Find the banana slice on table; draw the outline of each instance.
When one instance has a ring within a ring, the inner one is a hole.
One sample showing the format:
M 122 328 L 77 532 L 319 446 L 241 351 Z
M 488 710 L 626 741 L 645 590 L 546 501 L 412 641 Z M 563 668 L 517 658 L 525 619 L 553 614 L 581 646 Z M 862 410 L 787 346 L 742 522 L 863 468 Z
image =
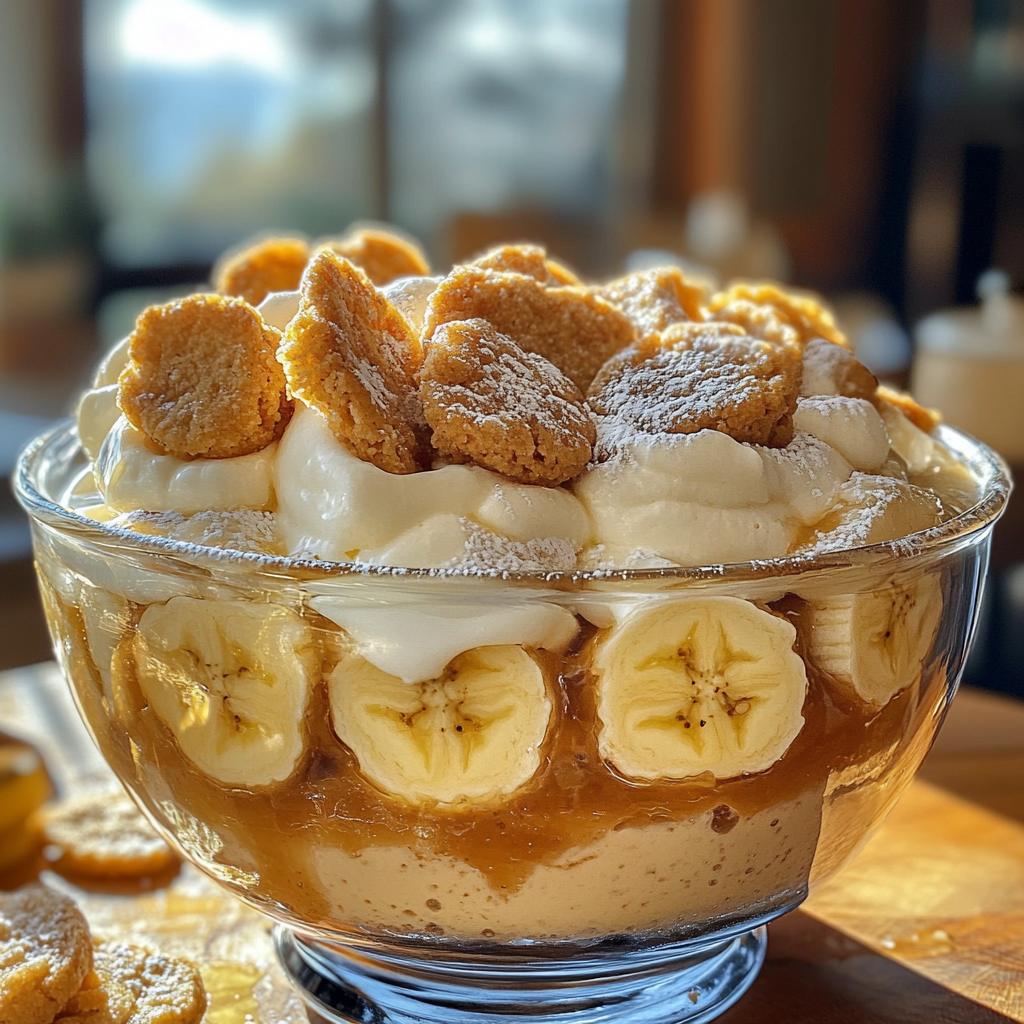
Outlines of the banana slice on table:
M 782 757 L 804 725 L 802 710 L 808 682 L 802 660 L 792 649 L 797 634 L 790 622 L 735 597 L 704 597 L 662 603 L 632 614 L 597 645 L 593 664 L 597 679 L 600 754 L 606 761 L 627 777 L 646 780 L 687 778 L 710 772 L 720 780 L 765 770 Z
M 173 733 L 183 753 L 208 775 L 228 785 L 263 786 L 289 778 L 304 749 L 303 717 L 318 664 L 311 629 L 294 611 L 278 605 L 202 600 L 178 596 L 162 605 L 151 605 L 141 617 L 132 645 L 137 680 L 146 700 Z
M 455 656 L 438 678 L 411 684 L 382 671 L 354 652 L 344 656 L 328 681 L 333 728 L 340 739 L 356 754 L 362 772 L 382 789 L 413 802 L 434 801 L 442 803 L 495 800 L 514 792 L 536 773 L 552 709 L 541 668 L 521 646 L 511 645 L 478 647 Z
M 900 691 L 917 682 L 939 626 L 943 604 L 941 578 L 933 574 L 903 583 L 895 583 L 878 592 L 812 599 L 807 610 L 807 635 L 808 655 L 819 668 L 833 679 L 845 694 L 876 706 L 882 706 Z

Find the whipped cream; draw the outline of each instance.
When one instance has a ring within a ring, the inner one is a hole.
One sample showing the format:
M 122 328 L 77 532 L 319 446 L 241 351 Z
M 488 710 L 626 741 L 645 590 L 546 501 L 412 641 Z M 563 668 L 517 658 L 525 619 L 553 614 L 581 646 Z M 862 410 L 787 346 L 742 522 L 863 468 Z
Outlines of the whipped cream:
M 799 432 L 784 450 L 739 443 L 724 433 L 705 430 L 692 434 L 637 435 L 629 442 L 618 441 L 616 456 L 585 471 L 573 488 L 593 519 L 598 540 L 610 565 L 627 563 L 637 550 L 682 565 L 711 564 L 785 556 L 792 547 L 801 524 L 820 515 L 831 503 L 840 485 L 850 476 L 851 466 L 840 454 L 808 434 Z
M 244 508 L 271 511 L 274 505 L 273 466 L 278 444 L 273 443 L 259 452 L 233 458 L 183 460 L 170 455 L 155 453 L 142 434 L 121 415 L 103 441 L 95 466 L 96 483 L 107 505 L 119 512 L 136 511 L 194 513 Z
M 103 441 L 121 415 L 118 403 L 118 378 L 127 362 L 129 338 L 125 338 L 110 350 L 97 368 L 91 387 L 84 392 L 78 404 L 76 412 L 78 432 L 84 450 L 93 462 L 97 460 Z
M 411 684 L 440 677 L 448 663 L 459 654 L 477 647 L 510 644 L 558 650 L 564 648 L 577 632 L 577 623 L 571 611 L 544 599 L 545 595 L 524 593 L 522 603 L 499 602 L 489 608 L 485 597 L 466 598 L 464 604 L 447 594 L 436 604 L 411 598 L 405 602 L 390 593 L 378 602 L 368 602 L 365 598 L 313 597 L 309 603 L 313 608 L 344 629 L 352 639 L 360 655 L 381 670 Z
M 418 335 L 422 330 L 429 296 L 444 279 L 440 277 L 424 277 L 410 276 L 397 279 L 380 290 L 406 319 Z
M 879 468 L 889 456 L 890 440 L 881 416 L 871 403 L 863 399 L 838 396 L 815 396 L 800 398 L 793 419 L 794 429 L 813 435 L 842 454 L 857 471 L 865 472 Z
M 582 504 L 567 490 L 515 484 L 497 474 L 476 466 L 454 465 L 415 474 L 391 474 L 359 459 L 337 440 L 323 416 L 300 404 L 280 441 L 274 468 L 274 482 L 278 500 L 277 526 L 288 552 L 335 561 L 359 561 L 424 568 L 446 567 L 459 563 L 474 527 L 521 544 L 548 539 L 562 541 L 576 553 L 591 541 L 593 529 Z
M 256 308 L 265 322 L 269 325 L 279 330 L 284 331 L 291 320 L 298 312 L 300 301 L 300 291 L 270 292 Z

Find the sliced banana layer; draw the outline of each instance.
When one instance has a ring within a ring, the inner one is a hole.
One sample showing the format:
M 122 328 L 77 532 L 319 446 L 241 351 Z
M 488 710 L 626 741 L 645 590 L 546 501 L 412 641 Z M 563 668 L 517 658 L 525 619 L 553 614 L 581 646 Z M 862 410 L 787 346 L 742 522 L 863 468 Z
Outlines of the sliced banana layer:
M 412 685 L 384 672 L 354 652 L 343 657 L 328 682 L 333 728 L 340 739 L 357 755 L 361 771 L 383 790 L 412 802 L 490 802 L 513 793 L 536 773 L 552 709 L 540 667 L 522 647 L 507 645 L 474 648 L 455 657 L 438 678 Z
M 892 584 L 882 591 L 811 600 L 808 611 L 808 655 L 818 667 L 832 678 L 846 695 L 876 706 L 882 706 L 899 692 L 917 682 L 939 626 L 943 604 L 941 579 L 934 573 L 909 582 Z
M 804 664 L 792 648 L 797 634 L 791 623 L 734 597 L 705 597 L 663 603 L 629 617 L 598 644 L 594 657 L 600 722 L 599 748 L 603 758 L 627 777 L 649 780 L 690 778 L 709 771 L 720 780 L 765 770 L 782 757 L 804 725 L 802 711 L 807 685 Z
M 311 630 L 297 614 L 282 606 L 176 597 L 162 605 L 151 605 L 141 617 L 133 643 L 136 676 L 144 697 L 174 735 L 183 753 L 210 777 L 229 785 L 264 786 L 289 778 L 305 746 L 303 719 L 317 662 Z
M 111 666 L 115 650 L 129 629 L 131 614 L 128 604 L 121 596 L 97 587 L 82 586 L 77 604 L 82 616 L 91 658 L 101 678 L 105 696 L 112 707 L 112 681 Z

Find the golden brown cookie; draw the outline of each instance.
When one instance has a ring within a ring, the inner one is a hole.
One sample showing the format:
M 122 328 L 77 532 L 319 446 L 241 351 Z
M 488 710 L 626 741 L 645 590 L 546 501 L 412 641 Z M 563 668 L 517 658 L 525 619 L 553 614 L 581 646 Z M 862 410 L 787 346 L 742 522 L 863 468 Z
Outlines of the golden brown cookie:
M 576 386 L 545 358 L 522 349 L 482 319 L 446 323 L 435 331 L 420 372 L 420 393 L 427 421 L 433 429 L 432 444 L 441 454 L 462 462 L 469 461 L 523 483 L 555 486 L 577 475 L 589 461 L 595 437 L 594 425 Z
M 738 441 L 783 446 L 792 439 L 792 419 L 799 388 L 800 362 L 793 350 L 746 336 L 735 324 L 687 323 L 673 325 L 660 335 L 649 336 L 607 362 L 594 381 L 587 400 L 596 413 L 615 418 L 639 433 L 693 433 L 703 429 L 714 429 L 728 434 Z
M 185 960 L 126 943 L 114 944 L 99 942 L 94 950 L 94 974 L 77 994 L 70 999 L 56 1019 L 66 1024 L 198 1024 L 206 1010 L 207 1000 L 201 977 L 195 966 Z
M 320 243 L 318 251 L 328 249 L 362 269 L 375 286 L 381 287 L 400 277 L 430 275 L 430 266 L 425 254 L 415 243 L 395 233 L 373 227 L 361 227 L 351 231 L 342 238 L 325 240 Z
M 313 258 L 302 280 L 300 309 L 289 325 L 278 354 L 292 395 L 324 415 L 337 439 L 360 458 L 392 473 L 410 473 L 418 470 L 423 442 L 416 426 L 420 415 L 415 375 L 422 361 L 422 347 L 406 321 L 358 268 L 326 249 Z
M 88 926 L 81 912 L 72 900 L 38 884 L 32 884 L 10 893 L 0 893 L 0 1020 L 5 1024 L 50 1024 L 60 1010 L 80 987 L 92 968 L 93 952 Z
M 678 268 L 666 267 L 630 274 L 593 289 L 594 293 L 612 304 L 631 320 L 639 337 L 661 332 L 673 323 L 704 320 L 701 306 L 705 299 L 706 287 L 703 282 L 689 282 Z
M 850 350 L 821 338 L 811 338 L 803 348 L 803 365 L 801 395 L 830 394 L 872 400 L 878 385 L 877 379 L 865 365 L 858 360 Z
M 259 314 L 243 299 L 199 294 L 164 305 L 150 306 L 141 314 L 129 339 L 129 362 L 120 375 L 118 403 L 132 425 L 144 433 L 159 451 L 181 458 L 228 458 L 260 451 L 282 434 L 293 409 L 286 395 L 284 373 L 275 356 L 282 334 L 263 322 Z
M 423 335 L 428 340 L 441 324 L 459 320 L 483 319 L 524 349 L 541 355 L 561 370 L 584 392 L 603 363 L 635 340 L 635 331 L 630 321 L 610 304 L 581 287 L 567 286 L 549 288 L 529 276 L 466 266 L 455 268 L 429 297 Z
M 46 806 L 36 813 L 35 825 L 43 842 L 54 847 L 52 865 L 63 873 L 93 877 L 136 877 L 154 874 L 174 864 L 178 858 L 124 793 L 85 794 Z
M 572 271 L 548 257 L 545 249 L 541 246 L 525 243 L 515 243 L 502 245 L 491 249 L 470 261 L 469 265 L 485 269 L 523 274 L 549 286 L 570 285 L 580 285 L 580 280 Z
M 710 319 L 736 323 L 753 336 L 766 341 L 805 344 L 814 336 L 848 348 L 849 344 L 845 336 L 835 324 L 832 314 L 819 303 L 810 297 L 785 292 L 773 285 L 739 283 L 712 297 L 708 306 Z M 790 329 L 793 333 L 780 328 L 780 324 Z
M 302 238 L 267 238 L 220 258 L 212 276 L 216 291 L 224 295 L 239 297 L 256 307 L 271 292 L 296 290 L 310 256 L 309 245 Z
M 941 413 L 937 410 L 923 407 L 909 394 L 903 391 L 883 385 L 878 385 L 875 397 L 875 402 L 884 401 L 896 407 L 916 426 L 923 431 L 929 432 L 942 422 Z

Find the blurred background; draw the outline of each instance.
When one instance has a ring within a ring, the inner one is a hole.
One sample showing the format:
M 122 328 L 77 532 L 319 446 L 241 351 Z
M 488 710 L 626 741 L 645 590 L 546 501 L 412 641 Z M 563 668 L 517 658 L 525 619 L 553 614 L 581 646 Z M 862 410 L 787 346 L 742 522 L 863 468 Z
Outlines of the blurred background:
M 1024 314 L 1012 287 L 1024 281 L 1024 0 L 408 0 L 0 0 L 0 476 L 9 476 L 18 448 L 51 419 L 63 415 L 101 351 L 127 333 L 141 308 L 203 284 L 218 253 L 265 229 L 329 235 L 357 219 L 390 220 L 420 237 L 439 267 L 500 240 L 536 238 L 584 275 L 596 277 L 667 260 L 710 268 L 721 278 L 765 275 L 825 293 L 867 365 L 997 447 L 1024 472 Z M 997 534 L 990 593 L 969 681 L 1024 696 L 1024 523 L 1016 499 Z M 5 485 L 0 492 L 0 668 L 42 660 L 50 654 L 32 577 L 27 528 Z

